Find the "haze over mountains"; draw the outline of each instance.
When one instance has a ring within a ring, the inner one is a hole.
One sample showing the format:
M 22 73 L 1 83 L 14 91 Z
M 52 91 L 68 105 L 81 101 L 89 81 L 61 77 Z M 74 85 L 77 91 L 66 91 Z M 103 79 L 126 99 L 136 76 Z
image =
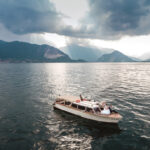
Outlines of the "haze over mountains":
M 109 49 L 100 49 L 93 47 L 87 47 L 74 44 L 63 48 L 63 50 L 60 50 L 54 47 L 47 45 L 41 45 L 33 44 L 22 42 L 15 41 L 13 42 L 8 42 L 0 41 L 0 61 L 3 62 L 85 62 L 83 61 L 92 62 L 134 62 L 139 61 L 139 59 L 127 56 L 120 52 L 115 50 Z M 143 61 L 149 61 L 150 63 L 150 56 L 149 59 Z
M 147 53 L 146 53 L 139 57 L 139 59 L 144 60 L 150 59 L 150 52 L 149 52 Z
M 66 47 L 62 48 L 63 52 L 70 56 L 71 59 L 76 59 L 74 60 L 80 59 L 90 62 L 94 62 L 98 60 L 98 58 L 104 54 L 110 53 L 114 51 L 115 50 L 109 49 L 105 49 L 103 48 L 99 49 L 95 47 L 88 46 L 87 48 L 87 46 L 83 46 L 75 44 L 71 44 Z

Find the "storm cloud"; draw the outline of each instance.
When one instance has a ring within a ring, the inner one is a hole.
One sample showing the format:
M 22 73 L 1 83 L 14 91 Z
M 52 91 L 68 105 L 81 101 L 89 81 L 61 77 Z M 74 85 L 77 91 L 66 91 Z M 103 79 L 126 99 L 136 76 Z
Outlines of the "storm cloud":
M 54 33 L 67 36 L 81 38 L 106 39 L 116 39 L 126 35 L 132 36 L 137 35 L 143 35 L 150 34 L 150 4 L 149 0 L 88 0 L 89 6 L 89 10 L 87 14 L 83 19 L 80 26 L 76 28 L 67 25 L 62 21 L 63 15 L 57 12 L 53 3 L 48 0 L 0 0 L 0 22 L 6 28 L 10 31 L 16 34 L 41 33 L 45 32 Z
M 14 33 L 19 34 L 34 33 L 49 32 L 53 33 L 58 32 L 59 29 L 61 25 L 61 14 L 57 13 L 53 4 L 48 0 L 11 0 L 5 1 L 7 0 L 1 0 L 0 3 L 0 22 L 9 30 Z
M 7 0 L 9 1 L 4 0 L 0 0 L 0 23 L 6 28 L 13 33 L 18 34 L 38 33 L 45 33 L 43 32 L 52 33 L 56 33 L 62 35 L 79 37 L 83 35 L 84 36 L 86 35 L 86 31 L 82 29 L 84 28 L 73 29 L 73 27 L 69 25 L 65 25 L 65 24 L 62 20 L 63 17 L 66 17 L 61 13 L 57 12 L 53 3 L 48 0 Z
M 71 36 L 83 38 L 100 39 L 104 39 L 113 40 L 118 39 L 124 36 L 128 36 L 145 35 L 150 34 L 150 4 L 149 0 L 88 0 L 89 6 L 89 10 L 87 14 L 83 19 L 81 28 L 75 32 L 71 31 L 70 34 Z
M 111 38 L 119 37 L 118 38 L 124 35 L 138 35 L 149 34 L 150 32 L 150 4 L 148 0 L 89 0 L 90 9 L 88 17 L 89 21 L 97 31 L 99 33 L 95 34 L 100 37 L 108 38 L 113 39 Z

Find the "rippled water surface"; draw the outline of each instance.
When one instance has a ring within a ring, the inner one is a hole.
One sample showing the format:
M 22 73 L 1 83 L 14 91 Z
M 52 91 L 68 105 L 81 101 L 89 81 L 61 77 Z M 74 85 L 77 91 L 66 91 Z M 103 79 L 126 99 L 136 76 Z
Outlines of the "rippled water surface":
M 76 150 L 81 149 L 87 150 L 91 149 L 96 150 L 149 150 L 150 148 L 150 63 L 83 63 L 79 64 L 71 63 L 52 63 L 48 64 L 0 64 L 0 150 L 31 150 L 37 149 L 41 150 L 66 149 Z M 106 100 L 114 106 L 124 117 L 122 121 L 117 125 L 95 124 L 59 111 L 54 111 L 52 105 L 57 95 L 78 95 L 80 94 L 99 101 Z

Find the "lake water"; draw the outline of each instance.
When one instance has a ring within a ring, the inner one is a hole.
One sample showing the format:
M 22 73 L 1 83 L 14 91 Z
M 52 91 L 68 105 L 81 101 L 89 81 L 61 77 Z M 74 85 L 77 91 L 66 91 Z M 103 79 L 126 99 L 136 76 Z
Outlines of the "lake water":
M 48 63 L 44 63 L 42 64 L 0 64 L 0 150 L 51 150 L 55 149 L 62 150 L 67 149 L 76 150 L 80 149 L 87 150 L 91 149 L 96 150 L 150 150 L 150 63 Z M 59 95 L 77 95 L 81 94 L 90 98 L 100 101 L 106 100 L 107 102 L 112 104 L 121 114 L 124 118 L 117 126 L 109 126 L 105 124 L 94 124 L 65 113 L 58 111 L 54 111 L 52 105 L 55 99 Z

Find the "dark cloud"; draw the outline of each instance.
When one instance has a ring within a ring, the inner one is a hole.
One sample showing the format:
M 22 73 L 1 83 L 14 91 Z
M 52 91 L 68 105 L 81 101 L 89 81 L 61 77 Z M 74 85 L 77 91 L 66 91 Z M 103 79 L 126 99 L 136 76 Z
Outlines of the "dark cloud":
M 71 29 L 68 35 L 76 37 L 85 38 L 89 38 L 104 39 L 113 40 L 118 39 L 126 35 L 132 36 L 141 35 L 145 35 L 150 34 L 150 1 L 148 0 L 88 0 L 89 4 L 89 11 L 84 19 L 82 23 L 82 27 L 78 30 L 73 30 Z
M 8 30 L 16 34 L 20 34 L 37 33 L 49 32 L 50 33 L 57 33 L 61 35 L 71 36 L 78 37 L 86 35 L 86 31 L 82 29 L 84 28 L 77 29 L 73 29 L 73 27 L 71 26 L 65 25 L 62 19 L 65 16 L 62 14 L 57 12 L 54 5 L 50 1 L 50 0 L 7 0 L 0 0 L 0 23 L 4 25 Z
M 89 4 L 89 11 L 86 17 L 82 20 L 81 24 L 83 24 L 78 28 L 74 28 L 71 26 L 65 25 L 62 20 L 63 15 L 57 12 L 54 5 L 48 0 L 0 0 L 0 22 L 6 28 L 10 31 L 16 34 L 39 33 L 47 32 L 52 33 L 57 33 L 61 35 L 64 35 L 72 37 L 85 38 L 89 38 L 114 39 L 119 38 L 125 35 L 142 35 L 150 33 L 150 4 L 149 0 L 88 0 Z
M 90 9 L 88 17 L 93 25 L 93 26 L 97 31 L 97 32 L 96 36 L 113 39 L 111 38 L 118 38 L 124 35 L 136 35 L 149 34 L 150 32 L 150 23 L 146 21 L 148 20 L 146 19 L 150 19 L 150 2 L 147 0 L 89 0 Z
M 71 28 L 67 28 L 68 32 L 64 32 L 69 36 L 84 38 L 103 39 L 113 40 L 118 39 L 126 35 L 132 36 L 141 35 L 145 35 L 150 34 L 150 1 L 148 0 L 88 0 L 89 4 L 89 11 L 86 16 L 83 20 L 82 25 L 80 28 L 75 30 Z
M 61 25 L 61 14 L 58 14 L 55 9 L 54 5 L 48 0 L 4 0 L 0 0 L 0 21 L 6 28 L 14 33 L 19 34 L 33 33 L 44 32 L 51 32 L 53 33 L 58 32 L 59 28 Z

